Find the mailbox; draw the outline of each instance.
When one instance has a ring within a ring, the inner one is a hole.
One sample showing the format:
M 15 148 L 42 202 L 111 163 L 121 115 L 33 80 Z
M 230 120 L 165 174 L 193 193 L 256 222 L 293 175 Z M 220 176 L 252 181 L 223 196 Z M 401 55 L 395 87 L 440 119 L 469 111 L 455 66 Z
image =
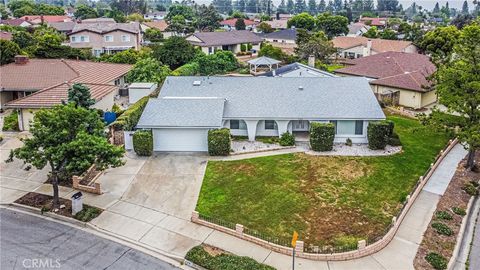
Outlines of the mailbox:
M 83 198 L 82 200 L 83 195 L 81 192 L 77 192 L 71 196 L 72 211 L 72 215 L 74 215 L 79 212 L 82 211 L 83 207 Z

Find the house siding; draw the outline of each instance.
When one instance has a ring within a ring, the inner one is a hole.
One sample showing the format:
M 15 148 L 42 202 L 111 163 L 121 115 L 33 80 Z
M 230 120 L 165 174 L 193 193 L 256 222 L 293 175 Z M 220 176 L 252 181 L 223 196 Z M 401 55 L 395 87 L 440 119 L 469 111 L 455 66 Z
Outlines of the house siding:
M 100 51 L 104 52 L 104 48 L 113 46 L 126 47 L 130 47 L 136 50 L 140 50 L 140 43 L 141 41 L 140 34 L 133 34 L 128 32 L 117 30 L 104 34 L 100 34 L 88 31 L 83 31 L 70 35 L 70 40 L 69 45 L 74 48 L 91 48 L 93 53 L 96 51 Z M 81 36 L 89 36 L 89 42 L 71 42 L 72 37 L 78 37 Z M 105 42 L 105 36 L 113 36 L 113 42 Z M 130 36 L 130 41 L 124 42 L 122 40 L 122 36 Z

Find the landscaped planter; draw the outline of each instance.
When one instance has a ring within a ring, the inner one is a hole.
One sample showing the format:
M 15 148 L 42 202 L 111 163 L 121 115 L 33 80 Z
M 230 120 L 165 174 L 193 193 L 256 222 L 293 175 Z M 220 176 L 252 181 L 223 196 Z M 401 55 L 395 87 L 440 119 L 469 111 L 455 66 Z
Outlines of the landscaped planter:
M 132 131 L 124 131 L 124 146 L 126 150 L 133 150 L 133 134 L 136 132 Z
M 101 184 L 96 182 L 98 179 L 103 173 L 103 171 L 101 171 L 97 170 L 95 164 L 94 164 L 81 176 L 73 176 L 72 179 L 73 184 L 73 188 L 79 190 L 95 194 L 102 194 L 100 185 Z

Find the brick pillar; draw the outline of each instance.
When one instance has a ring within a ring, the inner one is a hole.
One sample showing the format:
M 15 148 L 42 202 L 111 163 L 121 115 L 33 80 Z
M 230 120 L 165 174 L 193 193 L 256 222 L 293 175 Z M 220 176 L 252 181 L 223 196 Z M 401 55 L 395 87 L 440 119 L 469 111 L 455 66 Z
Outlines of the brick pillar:
M 302 241 L 297 241 L 296 244 L 295 250 L 296 254 L 303 254 L 304 250 L 304 242 Z
M 409 195 L 408 196 L 407 194 L 406 199 L 407 204 L 410 200 L 411 196 Z
M 423 176 L 420 176 L 419 179 L 420 182 L 423 182 L 424 178 Z
M 191 221 L 194 222 L 198 222 L 199 220 L 199 213 L 197 211 L 193 211 L 192 214 Z
M 240 224 L 236 224 L 235 229 L 236 232 L 239 237 L 243 237 L 243 234 L 244 226 Z
M 394 224 L 395 226 L 397 219 L 394 215 L 394 217 L 392 217 L 392 224 Z
M 361 251 L 365 249 L 366 247 L 366 240 L 359 240 L 358 243 L 358 250 Z

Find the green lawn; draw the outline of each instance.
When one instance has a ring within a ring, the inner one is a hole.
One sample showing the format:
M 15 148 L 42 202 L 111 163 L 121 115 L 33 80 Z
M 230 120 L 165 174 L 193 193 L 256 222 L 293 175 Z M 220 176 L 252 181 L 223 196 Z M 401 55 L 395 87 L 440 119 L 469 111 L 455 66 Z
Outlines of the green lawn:
M 372 239 L 382 235 L 394 216 L 399 210 L 401 203 L 438 153 L 446 144 L 449 138 L 447 134 L 436 132 L 424 127 L 415 120 L 397 116 L 389 116 L 395 123 L 395 128 L 403 144 L 403 152 L 392 156 L 382 157 L 333 157 L 311 156 L 303 154 L 290 154 L 235 161 L 209 161 L 196 209 L 202 214 L 229 222 L 242 224 L 247 227 L 272 236 L 288 238 L 295 229 L 307 244 L 322 245 L 342 245 L 356 242 L 360 238 Z

